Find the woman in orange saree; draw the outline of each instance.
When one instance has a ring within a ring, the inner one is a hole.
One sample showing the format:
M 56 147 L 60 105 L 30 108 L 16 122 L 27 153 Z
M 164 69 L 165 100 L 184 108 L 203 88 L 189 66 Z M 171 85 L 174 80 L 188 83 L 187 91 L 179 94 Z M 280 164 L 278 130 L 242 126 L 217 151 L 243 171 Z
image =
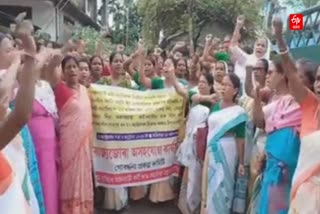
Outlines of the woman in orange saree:
M 90 101 L 85 87 L 79 84 L 79 69 L 78 62 L 73 56 L 67 56 L 61 61 L 61 53 L 56 53 L 49 64 L 47 71 L 54 70 L 61 62 L 64 82 L 60 80 L 58 72 L 49 73 L 49 81 L 53 87 L 56 98 L 56 102 L 59 116 L 59 122 L 58 126 L 60 139 L 59 145 L 60 161 L 59 171 L 60 175 L 60 205 L 61 209 L 59 213 L 64 214 L 93 214 L 93 183 L 91 174 L 92 170 L 91 153 L 90 147 L 91 143 L 92 119 Z
M 319 213 L 320 207 L 320 155 L 319 157 L 320 149 L 319 139 L 320 137 L 320 103 L 319 99 L 320 91 L 320 67 L 318 67 L 315 77 L 314 88 L 315 94 L 306 86 L 301 78 L 300 78 L 298 70 L 294 61 L 291 57 L 287 46 L 282 34 L 283 24 L 279 17 L 274 17 L 273 24 L 274 30 L 282 61 L 285 67 L 286 75 L 288 79 L 290 87 L 290 92 L 295 99 L 300 105 L 302 113 L 301 128 L 300 134 L 301 142 L 299 158 L 293 179 L 291 193 L 290 207 L 289 214 L 315 213 Z

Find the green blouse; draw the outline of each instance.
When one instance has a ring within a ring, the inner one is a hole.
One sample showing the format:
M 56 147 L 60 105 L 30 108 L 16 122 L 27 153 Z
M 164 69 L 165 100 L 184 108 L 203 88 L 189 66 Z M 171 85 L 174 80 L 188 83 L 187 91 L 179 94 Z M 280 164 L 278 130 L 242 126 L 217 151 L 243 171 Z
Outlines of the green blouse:
M 189 90 L 188 93 L 188 101 L 190 106 L 192 103 L 192 97 L 197 94 L 198 94 L 197 92 L 193 90 Z M 212 103 L 208 102 L 201 102 L 198 104 L 208 107 L 210 109 L 212 105 Z
M 244 122 L 240 124 L 230 130 L 229 132 L 234 134 L 236 138 L 239 138 L 244 139 L 245 137 L 246 127 L 246 123 Z M 210 113 L 216 112 L 221 110 L 221 107 L 220 103 L 215 104 L 212 108 L 211 107 Z

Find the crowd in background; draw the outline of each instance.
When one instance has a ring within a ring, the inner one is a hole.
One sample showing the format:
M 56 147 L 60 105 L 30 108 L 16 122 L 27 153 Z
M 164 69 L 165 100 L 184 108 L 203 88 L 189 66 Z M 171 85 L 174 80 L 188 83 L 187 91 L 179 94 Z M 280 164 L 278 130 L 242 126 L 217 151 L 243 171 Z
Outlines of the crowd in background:
M 32 213 L 51 214 L 94 214 L 94 208 L 121 211 L 135 201 L 148 198 L 153 204 L 177 199 L 177 205 L 183 214 L 275 213 L 306 214 L 320 213 L 320 143 L 320 66 L 307 59 L 293 59 L 283 37 L 282 21 L 276 16 L 273 21 L 273 33 L 280 52 L 274 59 L 270 59 L 271 43 L 267 37 L 260 37 L 255 40 L 252 53 L 248 53 L 241 48 L 240 33 L 245 24 L 245 16 L 238 16 L 233 34 L 222 39 L 206 35 L 204 49 L 200 52 L 184 54 L 181 50 L 186 47 L 186 42 L 178 42 L 170 51 L 157 48 L 148 52 L 142 40 L 137 44 L 137 48 L 129 57 L 123 54 L 124 46 L 120 45 L 109 56 L 102 51 L 102 38 L 97 42 L 96 55 L 90 57 L 84 53 L 86 42 L 81 40 L 70 40 L 61 48 L 54 48 L 34 39 L 32 23 L 24 19 L 25 13 L 17 17 L 17 28 L 13 35 L 0 33 L 0 117 L 0 202 L 1 212 L 16 214 Z M 143 91 L 173 88 L 188 104 L 184 135 L 176 154 L 177 160 L 181 165 L 182 176 L 149 185 L 126 188 L 114 188 L 94 187 L 93 168 L 91 149 L 93 128 L 91 107 L 88 89 L 92 83 Z

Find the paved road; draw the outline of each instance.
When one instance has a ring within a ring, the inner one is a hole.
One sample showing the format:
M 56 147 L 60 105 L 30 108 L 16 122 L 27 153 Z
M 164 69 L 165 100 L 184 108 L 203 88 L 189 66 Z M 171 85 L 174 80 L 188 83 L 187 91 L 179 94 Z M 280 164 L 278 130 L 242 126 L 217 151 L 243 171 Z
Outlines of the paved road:
M 174 202 L 169 202 L 157 204 L 153 204 L 150 202 L 146 200 L 142 201 L 136 202 L 130 202 L 130 206 L 125 210 L 121 212 L 101 211 L 97 211 L 96 214 L 180 214 L 180 213 Z

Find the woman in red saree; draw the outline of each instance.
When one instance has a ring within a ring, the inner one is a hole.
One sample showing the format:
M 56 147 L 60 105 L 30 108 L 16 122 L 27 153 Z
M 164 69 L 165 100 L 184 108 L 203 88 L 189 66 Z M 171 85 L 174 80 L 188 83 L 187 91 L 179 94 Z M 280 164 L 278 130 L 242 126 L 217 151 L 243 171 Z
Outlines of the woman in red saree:
M 61 55 L 57 52 L 53 57 L 46 70 L 49 71 L 57 68 L 61 63 L 64 82 L 61 79 L 58 71 L 54 72 L 49 72 L 47 76 L 49 81 L 54 89 L 59 117 L 59 128 L 60 140 L 59 144 L 60 160 L 60 164 L 59 168 L 60 174 L 60 198 L 61 214 L 93 214 L 93 183 L 91 174 L 92 170 L 91 154 L 90 147 L 91 141 L 92 121 L 90 101 L 85 87 L 79 84 L 79 68 L 78 61 L 73 56 L 67 56 L 61 61 Z

